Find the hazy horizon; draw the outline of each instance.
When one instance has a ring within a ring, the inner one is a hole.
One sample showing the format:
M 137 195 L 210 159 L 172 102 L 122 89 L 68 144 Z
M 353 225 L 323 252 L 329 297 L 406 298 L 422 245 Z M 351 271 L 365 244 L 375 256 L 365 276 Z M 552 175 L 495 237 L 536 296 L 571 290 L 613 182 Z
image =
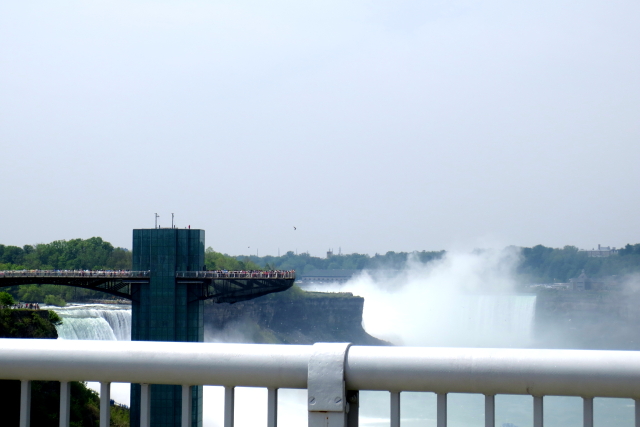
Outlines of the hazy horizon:
M 321 256 L 329 249 L 371 254 L 389 251 L 456 250 L 478 247 L 535 246 L 594 248 L 640 242 L 640 218 L 637 214 L 640 190 L 640 56 L 638 52 L 640 3 L 629 0 L 548 1 L 460 0 L 427 3 L 409 0 L 301 3 L 284 0 L 269 2 L 139 1 L 36 2 L 0 4 L 0 147 L 3 160 L 0 244 L 21 245 L 99 236 L 117 246 L 131 248 L 131 229 L 153 227 L 156 212 L 163 227 L 170 226 L 173 211 L 177 226 L 206 229 L 206 244 L 223 253 L 273 255 L 291 250 Z

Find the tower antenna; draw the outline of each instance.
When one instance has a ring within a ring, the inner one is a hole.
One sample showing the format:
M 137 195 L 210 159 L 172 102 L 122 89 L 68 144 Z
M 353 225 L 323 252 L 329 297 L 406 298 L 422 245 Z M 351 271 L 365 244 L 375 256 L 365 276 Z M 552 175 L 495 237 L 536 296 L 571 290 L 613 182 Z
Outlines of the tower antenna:
M 172 230 L 174 227 L 174 213 L 170 214 L 172 215 Z
M 158 220 L 159 216 L 156 212 L 155 215 L 155 227 L 157 230 L 158 226 Z

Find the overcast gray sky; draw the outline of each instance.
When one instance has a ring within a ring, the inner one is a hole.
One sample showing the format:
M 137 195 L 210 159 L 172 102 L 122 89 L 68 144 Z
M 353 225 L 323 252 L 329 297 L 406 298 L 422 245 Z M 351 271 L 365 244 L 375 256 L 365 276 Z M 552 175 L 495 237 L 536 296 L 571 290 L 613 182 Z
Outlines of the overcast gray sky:
M 366 253 L 516 245 L 578 246 L 584 248 L 640 242 L 640 7 L 638 0 L 340 1 L 161 1 L 4 1 L 0 6 L 0 219 L 0 243 L 20 245 L 98 235 L 118 246 L 131 247 L 131 229 L 153 227 L 155 211 L 165 227 L 174 211 L 178 227 L 205 228 L 208 246 L 232 254 L 275 254 L 293 249 L 319 255 L 328 249 Z

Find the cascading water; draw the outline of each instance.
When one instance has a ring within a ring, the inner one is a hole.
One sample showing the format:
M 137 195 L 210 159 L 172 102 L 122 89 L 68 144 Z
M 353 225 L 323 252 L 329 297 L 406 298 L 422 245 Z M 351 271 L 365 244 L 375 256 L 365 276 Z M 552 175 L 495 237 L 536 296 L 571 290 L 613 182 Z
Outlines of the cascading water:
M 131 340 L 131 309 L 129 305 L 109 304 L 89 304 L 85 305 L 71 305 L 64 307 L 46 307 L 52 309 L 60 316 L 63 321 L 57 328 L 59 339 L 72 340 L 118 340 L 127 341 Z
M 514 347 L 527 347 L 531 345 L 536 302 L 536 295 L 461 295 L 456 298 L 456 305 L 454 310 L 444 317 L 445 326 L 441 326 L 450 336 L 456 334 L 458 338 L 445 344 L 473 347 L 481 346 Z

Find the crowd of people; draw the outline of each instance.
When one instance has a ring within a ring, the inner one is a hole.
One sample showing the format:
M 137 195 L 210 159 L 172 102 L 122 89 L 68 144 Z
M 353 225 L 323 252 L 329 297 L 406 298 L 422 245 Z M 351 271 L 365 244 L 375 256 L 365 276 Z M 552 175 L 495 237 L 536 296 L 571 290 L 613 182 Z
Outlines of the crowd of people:
M 257 270 L 241 270 L 237 271 L 221 270 L 206 270 L 208 271 L 196 272 L 198 277 L 230 278 L 291 278 L 295 277 L 295 270 L 273 270 L 269 271 Z
M 7 306 L 2 306 L 2 308 L 19 309 L 21 309 L 40 310 L 39 304 L 37 303 L 19 303 Z

